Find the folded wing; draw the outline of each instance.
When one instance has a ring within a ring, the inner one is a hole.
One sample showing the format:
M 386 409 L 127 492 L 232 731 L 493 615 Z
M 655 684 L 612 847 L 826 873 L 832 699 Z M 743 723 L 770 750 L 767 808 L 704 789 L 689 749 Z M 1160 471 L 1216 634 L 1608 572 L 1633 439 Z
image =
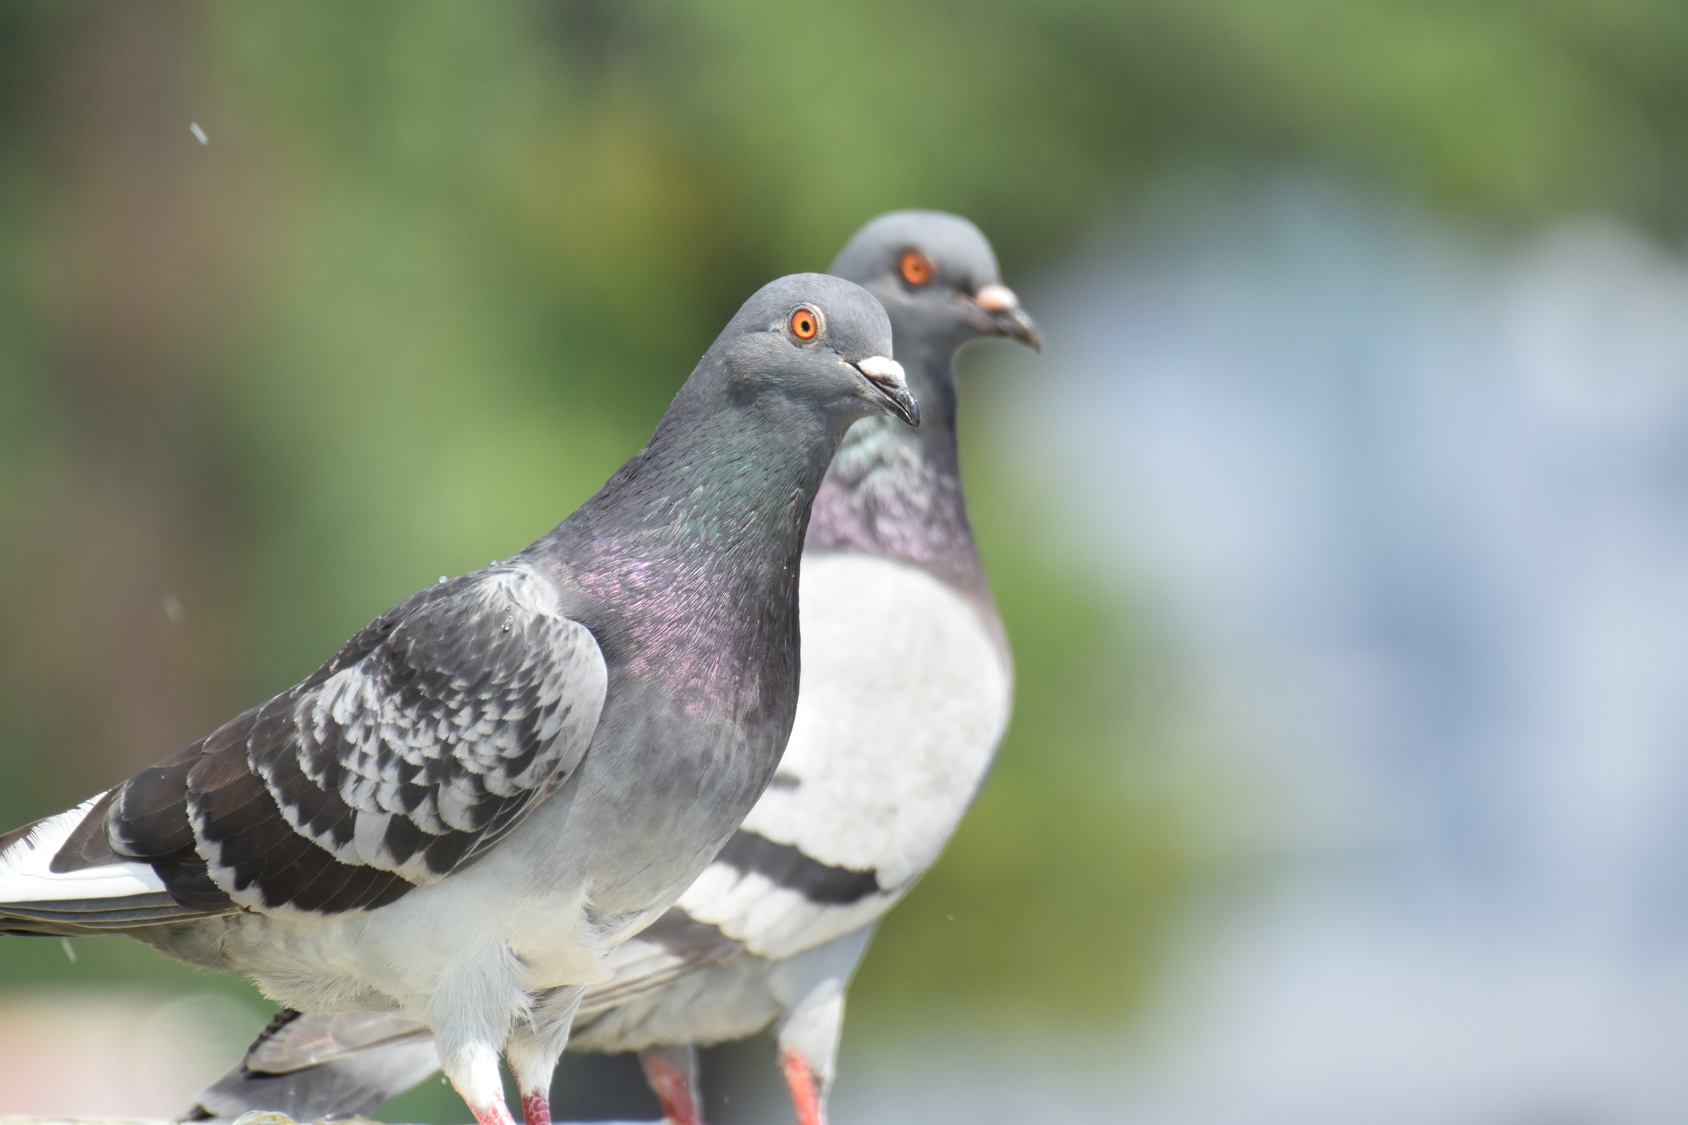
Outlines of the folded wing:
M 240 909 L 332 913 L 386 905 L 415 887 L 434 883 L 493 845 L 572 775 L 596 728 L 608 676 L 591 631 L 562 614 L 555 586 L 525 567 L 499 567 L 440 584 L 408 600 L 366 627 L 311 677 L 79 809 L 34 826 L 0 853 L 0 931 L 83 932 L 69 907 L 133 899 L 136 926 Z M 51 905 L 55 888 L 99 884 L 107 893 Z

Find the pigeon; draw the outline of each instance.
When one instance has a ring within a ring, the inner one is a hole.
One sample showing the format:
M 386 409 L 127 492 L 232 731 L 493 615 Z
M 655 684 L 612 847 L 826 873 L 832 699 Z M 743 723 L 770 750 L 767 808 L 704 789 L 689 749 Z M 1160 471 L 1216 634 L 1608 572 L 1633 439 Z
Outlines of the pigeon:
M 1003 335 L 1039 347 L 1038 330 L 1000 279 L 992 247 L 975 225 L 952 214 L 909 210 L 876 217 L 851 238 L 830 271 L 872 291 L 891 316 L 896 348 L 924 413 L 918 432 L 877 417 L 856 423 L 837 453 L 815 503 L 801 567 L 802 685 L 791 739 L 771 786 L 727 845 L 673 909 L 612 955 L 616 976 L 584 995 L 571 1046 L 584 1050 L 637 1050 L 668 1119 L 680 1125 L 699 1123 L 694 1046 L 749 1036 L 776 1022 L 781 1066 L 803 1125 L 822 1125 L 841 1031 L 845 990 L 877 923 L 936 861 L 987 775 L 1008 721 L 1012 682 L 1011 657 L 968 520 L 958 463 L 954 357 L 963 344 Z M 372 1030 L 351 1016 L 304 1016 L 267 1031 L 240 1066 L 199 1096 L 190 1118 L 232 1118 L 253 1108 L 283 1111 L 300 1120 L 370 1113 L 438 1067 L 425 1032 L 398 1025 Z
M 26 934 L 127 933 L 188 964 L 243 973 L 289 1009 L 401 1015 L 427 1029 L 446 1074 L 481 1125 L 514 1125 L 500 1082 L 500 1054 L 516 1079 L 527 1125 L 549 1125 L 548 1085 L 586 987 L 612 979 L 614 949 L 663 914 L 725 844 L 771 780 L 793 723 L 798 685 L 798 580 L 801 550 L 814 496 L 848 426 L 872 414 L 917 426 L 920 411 L 891 352 L 891 324 L 866 290 L 829 275 L 800 274 L 767 284 L 739 310 L 682 386 L 647 446 L 562 524 L 514 557 L 422 591 L 375 619 L 306 680 L 75 809 L 0 836 L 0 932 Z

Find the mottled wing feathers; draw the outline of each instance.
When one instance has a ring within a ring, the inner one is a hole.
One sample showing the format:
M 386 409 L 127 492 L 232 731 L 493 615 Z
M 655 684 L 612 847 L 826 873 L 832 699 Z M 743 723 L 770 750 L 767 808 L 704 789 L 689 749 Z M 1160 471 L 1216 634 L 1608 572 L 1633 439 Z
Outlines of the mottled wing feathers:
M 205 740 L 139 774 L 121 788 L 107 818 L 109 838 L 119 855 L 152 863 L 173 893 L 186 897 L 220 894 L 233 904 L 262 911 L 285 907 L 328 913 L 385 905 L 417 885 L 431 884 L 493 844 L 570 775 L 590 741 L 604 698 L 607 674 L 597 643 L 585 627 L 561 614 L 554 585 L 532 571 L 511 567 L 480 572 L 427 590 L 371 623 L 308 680 L 224 725 Z

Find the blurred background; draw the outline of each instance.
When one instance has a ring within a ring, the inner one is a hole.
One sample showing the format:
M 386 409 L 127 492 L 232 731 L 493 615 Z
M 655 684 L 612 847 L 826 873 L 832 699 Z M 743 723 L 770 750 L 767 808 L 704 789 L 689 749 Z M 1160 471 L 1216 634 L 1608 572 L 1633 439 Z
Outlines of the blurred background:
M 954 209 L 981 224 L 1050 343 L 1041 357 L 985 346 L 963 357 L 965 466 L 979 535 L 1019 659 L 1018 711 L 997 774 L 941 865 L 882 929 L 852 995 L 837 1122 L 1448 1123 L 1515 1125 L 1681 1122 L 1688 1110 L 1688 426 L 1688 7 L 1665 0 L 903 0 L 846 5 L 756 0 L 361 0 L 248 4 L 8 0 L 0 10 L 0 812 L 5 827 L 69 806 L 305 675 L 364 621 L 433 579 L 512 553 L 560 520 L 639 447 L 695 359 L 746 295 L 775 274 L 825 267 L 850 232 L 882 209 Z M 120 939 L 7 939 L 0 948 L 0 1113 L 168 1115 L 237 1056 L 272 1008 L 243 983 L 194 973 Z M 788 1121 L 766 1041 L 710 1058 L 715 1121 Z M 640 1113 L 627 1067 L 567 1063 L 557 1088 L 565 1114 Z M 387 1120 L 461 1121 L 457 1099 L 430 1086 L 388 1107 Z

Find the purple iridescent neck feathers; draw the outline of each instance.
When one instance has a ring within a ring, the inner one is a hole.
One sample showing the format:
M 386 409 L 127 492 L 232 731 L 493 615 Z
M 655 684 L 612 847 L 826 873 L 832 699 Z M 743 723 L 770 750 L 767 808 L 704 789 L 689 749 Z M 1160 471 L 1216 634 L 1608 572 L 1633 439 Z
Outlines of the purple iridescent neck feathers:
M 816 497 L 805 547 L 808 551 L 854 552 L 911 563 L 970 594 L 986 594 L 986 582 L 968 515 L 960 471 L 956 426 L 956 389 L 952 366 L 958 345 L 939 340 L 937 347 L 919 347 L 920 330 L 893 316 L 893 328 L 899 349 L 910 384 L 922 403 L 923 423 L 919 432 L 904 426 L 884 425 L 885 419 L 866 419 L 852 427 L 843 440 Z
M 687 708 L 743 716 L 788 711 L 796 680 L 796 595 L 798 566 L 812 501 L 843 432 L 858 418 L 899 408 L 897 391 L 875 383 L 857 364 L 889 363 L 890 325 L 879 303 L 853 284 L 823 275 L 800 275 L 765 286 L 736 316 L 681 389 L 648 445 L 570 518 L 524 553 L 582 596 L 579 619 L 592 629 L 610 667 L 662 684 Z M 794 337 L 788 325 L 796 307 L 819 310 L 826 328 L 811 339 Z

